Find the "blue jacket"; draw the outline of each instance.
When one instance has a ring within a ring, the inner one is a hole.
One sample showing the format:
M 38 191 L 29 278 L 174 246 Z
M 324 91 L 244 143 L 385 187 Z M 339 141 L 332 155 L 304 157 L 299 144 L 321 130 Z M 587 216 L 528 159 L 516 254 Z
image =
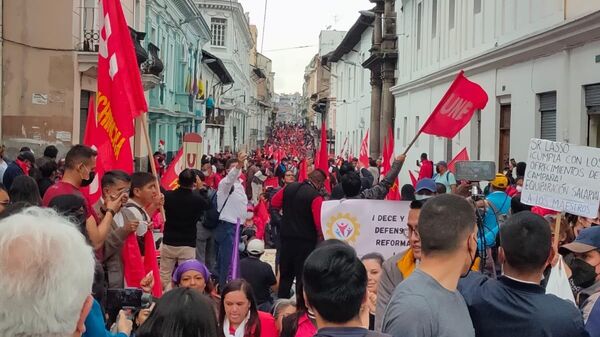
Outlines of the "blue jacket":
M 24 174 L 23 170 L 19 167 L 15 161 L 14 161 L 9 164 L 8 165 L 4 173 L 3 178 L 3 183 L 8 191 L 10 189 L 15 178 Z
M 521 282 L 503 276 L 498 279 L 491 279 L 479 273 L 471 272 L 467 277 L 460 280 L 458 288 L 466 301 L 475 331 L 477 337 L 544 337 L 548 336 L 557 337 L 578 337 L 589 336 L 585 330 L 582 315 L 575 305 L 550 294 L 545 294 L 545 289 L 538 285 Z
M 112 333 L 105 328 L 105 322 L 102 310 L 99 303 L 94 299 L 93 303 L 92 308 L 85 321 L 85 326 L 86 330 L 82 337 L 129 337 L 124 333 Z

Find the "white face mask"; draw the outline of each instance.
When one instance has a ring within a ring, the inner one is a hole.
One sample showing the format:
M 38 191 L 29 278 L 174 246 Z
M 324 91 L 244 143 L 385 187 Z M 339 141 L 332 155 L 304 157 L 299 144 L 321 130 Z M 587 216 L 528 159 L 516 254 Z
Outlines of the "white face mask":
M 522 192 L 523 188 L 522 186 L 517 185 L 516 188 L 517 192 Z
M 416 194 L 415 196 L 415 200 L 422 201 L 420 200 L 424 200 L 434 197 L 431 195 L 420 195 Z

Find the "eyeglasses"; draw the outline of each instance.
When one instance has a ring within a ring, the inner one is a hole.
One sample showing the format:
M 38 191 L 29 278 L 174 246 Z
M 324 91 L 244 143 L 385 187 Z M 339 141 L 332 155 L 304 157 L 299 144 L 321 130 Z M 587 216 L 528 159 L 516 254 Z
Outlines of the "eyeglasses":
M 414 229 L 410 226 L 407 226 L 408 230 L 403 230 L 402 233 L 407 239 L 410 239 L 413 235 L 413 234 L 417 237 L 415 238 L 420 238 L 418 231 L 419 230 Z

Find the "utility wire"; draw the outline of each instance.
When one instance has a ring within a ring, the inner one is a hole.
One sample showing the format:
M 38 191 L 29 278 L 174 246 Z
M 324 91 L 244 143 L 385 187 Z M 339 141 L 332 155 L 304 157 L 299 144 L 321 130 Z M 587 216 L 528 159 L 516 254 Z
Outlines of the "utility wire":
M 267 6 L 268 0 L 265 0 L 265 5 L 264 9 L 262 33 L 261 42 L 261 51 L 260 49 L 261 54 L 263 53 L 264 41 L 265 32 L 266 28 L 267 8 Z
M 272 52 L 281 51 L 290 50 L 299 49 L 315 47 L 317 45 L 303 45 L 305 46 L 300 46 L 285 48 L 275 49 L 264 51 L 267 52 Z

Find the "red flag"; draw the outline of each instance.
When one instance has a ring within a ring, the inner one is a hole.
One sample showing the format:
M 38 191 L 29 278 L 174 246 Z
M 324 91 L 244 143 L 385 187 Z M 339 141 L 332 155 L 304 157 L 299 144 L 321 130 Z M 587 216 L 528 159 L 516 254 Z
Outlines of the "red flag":
M 100 199 L 102 192 L 100 185 L 100 181 L 105 171 L 113 170 L 121 170 L 129 173 L 133 173 L 133 156 L 130 145 L 129 138 L 125 139 L 117 154 L 107 139 L 107 134 L 96 121 L 95 97 L 92 95 L 89 100 L 88 115 L 86 125 L 86 129 L 84 133 L 84 144 L 91 147 L 96 150 L 98 154 L 96 165 L 96 177 L 90 186 L 82 188 L 82 192 L 91 205 Z
M 451 172 L 455 173 L 455 166 L 458 161 L 468 161 L 469 159 L 467 148 L 465 146 L 448 164 L 448 168 Z
M 102 15 L 99 19 L 102 27 L 100 33 L 100 44 L 98 56 L 98 102 L 99 122 L 107 132 L 113 147 L 117 148 L 121 138 L 131 137 L 135 133 L 133 119 L 147 111 L 147 106 L 136 56 L 129 29 L 123 13 L 120 1 L 108 0 L 100 0 L 101 11 Z
M 277 177 L 270 177 L 266 179 L 264 183 L 265 189 L 269 187 L 278 188 L 279 186 L 279 181 Z
M 387 149 L 386 162 L 387 169 L 386 170 L 386 175 L 391 169 L 391 165 L 394 160 L 394 155 L 395 141 L 393 131 L 391 127 L 388 128 L 387 142 L 386 151 Z M 400 195 L 399 186 L 399 182 L 398 177 L 396 177 L 393 185 L 390 189 L 386 198 L 388 200 L 401 200 Z
M 262 198 L 254 208 L 254 214 L 253 221 L 257 228 L 256 233 L 257 239 L 264 240 L 266 225 L 270 220 L 269 214 L 267 210 L 266 203 Z
M 418 181 L 413 172 L 414 171 L 409 170 L 409 173 L 412 185 L 414 186 L 412 187 L 416 187 Z
M 318 161 L 315 157 L 315 169 L 320 169 L 326 174 L 325 189 L 331 194 L 331 189 L 329 175 L 328 159 L 327 142 L 326 125 L 324 120 L 321 127 L 321 141 L 319 151 L 317 155 Z
M 433 111 L 431 115 L 421 128 L 420 132 L 441 137 L 452 138 L 470 121 L 475 110 L 482 109 L 486 106 L 488 99 L 486 92 L 477 84 L 468 80 L 461 71 L 456 78 L 446 93 Z
M 138 288 L 140 287 L 140 281 L 145 277 L 148 272 L 153 272 L 154 284 L 152 291 L 152 296 L 159 297 L 162 295 L 162 289 L 158 265 L 156 255 L 155 245 L 153 233 L 150 229 L 144 236 L 144 257 L 142 257 L 135 233 L 131 233 L 125 240 L 122 252 L 122 257 L 124 268 L 124 276 L 127 286 Z
M 182 160 L 183 154 L 183 148 L 181 148 L 175 157 L 167 168 L 164 175 L 162 177 L 160 182 L 162 187 L 167 190 L 173 190 L 179 187 L 178 180 L 178 175 L 183 171 L 184 161 Z
M 300 163 L 299 167 L 298 176 L 298 182 L 302 182 L 306 180 L 308 178 L 307 173 L 307 165 L 306 158 L 304 158 Z
M 369 160 L 368 155 L 369 151 L 368 146 L 369 146 L 368 142 L 369 138 L 369 130 L 367 130 L 366 134 L 363 140 L 361 145 L 359 157 L 359 161 L 362 165 L 364 167 L 369 167 Z
M 385 176 L 389 170 L 390 166 L 388 162 L 389 158 L 388 153 L 388 144 L 387 135 L 384 139 L 383 147 L 382 152 L 381 165 L 380 174 L 381 176 Z

